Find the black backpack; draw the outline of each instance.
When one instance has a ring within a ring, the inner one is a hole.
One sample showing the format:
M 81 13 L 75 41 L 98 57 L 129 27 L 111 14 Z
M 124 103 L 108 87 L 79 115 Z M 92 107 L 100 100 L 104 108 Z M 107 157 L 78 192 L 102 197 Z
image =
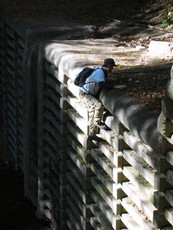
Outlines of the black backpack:
M 74 84 L 81 87 L 84 85 L 87 78 L 88 77 L 92 74 L 91 73 L 96 69 L 94 68 L 86 67 L 82 69 L 82 70 L 77 76 L 74 81 Z

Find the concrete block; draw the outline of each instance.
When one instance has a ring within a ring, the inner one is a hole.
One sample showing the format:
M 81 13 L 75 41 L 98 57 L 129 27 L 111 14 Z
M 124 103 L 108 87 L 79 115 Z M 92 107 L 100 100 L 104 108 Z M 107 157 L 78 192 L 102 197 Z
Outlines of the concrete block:
M 70 132 L 82 146 L 85 149 L 89 149 L 94 146 L 95 146 L 92 142 L 88 140 L 88 136 L 83 133 L 80 129 L 72 124 L 72 123 L 69 122 L 68 121 L 67 126 Z
M 139 174 L 145 178 L 155 189 L 159 189 L 159 175 L 157 171 L 149 165 L 141 158 L 134 151 L 130 150 L 124 150 L 123 152 L 123 156 L 132 166 L 133 167 L 139 172 Z
M 148 51 L 148 55 L 152 58 L 157 58 L 162 59 L 167 58 L 165 59 L 169 58 L 172 58 L 173 56 L 173 42 L 159 41 L 151 41 L 149 45 Z
M 60 100 L 60 107 L 62 110 L 66 110 L 70 108 L 69 103 L 68 103 L 66 98 L 65 97 L 61 97 Z
M 88 135 L 89 131 L 89 126 L 87 121 L 82 117 L 73 109 L 68 109 L 67 112 L 68 115 L 75 124 L 87 135 Z
M 101 223 L 102 226 L 103 224 L 104 229 L 114 230 L 116 226 L 116 215 L 114 219 L 113 217 L 111 223 L 106 217 L 102 211 L 96 206 L 98 205 L 92 204 L 91 203 L 90 208 L 94 215 L 97 219 L 99 223 Z
M 151 201 L 147 199 L 149 198 L 147 197 L 140 192 L 132 183 L 128 182 L 123 182 L 122 187 L 122 188 L 125 193 L 139 209 L 143 211 L 143 212 L 151 222 L 156 222 L 156 220 L 158 216 L 159 210 L 154 206 Z
M 153 204 L 156 202 L 155 199 L 155 193 L 159 193 L 155 189 L 149 182 L 144 179 L 144 177 L 141 177 L 140 173 L 133 168 L 134 167 L 128 166 L 124 166 L 123 169 L 123 173 L 128 179 L 140 192 L 142 194 L 148 198 Z M 158 198 L 157 200 L 159 200 L 159 195 Z
M 173 226 L 173 208 L 169 208 L 171 209 L 166 209 L 165 212 L 165 217 L 172 226 Z
M 173 170 L 169 170 L 171 169 L 167 170 L 167 176 L 166 174 L 167 178 L 167 180 L 173 187 L 173 179 L 172 174 L 173 176 Z
M 166 158 L 169 163 L 173 166 L 173 151 L 170 151 L 167 153 L 167 157 Z
M 167 200 L 171 205 L 173 208 L 173 190 L 167 190 L 166 193 L 166 198 Z
M 138 138 L 130 133 L 130 132 L 125 131 L 123 134 L 123 139 L 131 148 L 132 149 L 142 158 L 145 159 L 146 163 L 147 163 L 153 167 L 157 170 L 159 166 L 159 161 L 158 154 L 154 152 L 153 152 L 152 148 L 141 141 L 140 138 Z
M 133 222 L 134 228 L 135 230 L 135 223 L 136 221 L 138 226 L 139 224 L 140 228 L 140 229 L 144 230 L 148 230 L 157 229 L 156 226 L 154 226 L 152 222 L 147 219 L 147 218 L 137 207 L 129 198 L 123 198 L 122 200 L 122 204 L 126 210 L 130 215 L 131 217 L 131 221 Z
M 67 98 L 69 104 L 75 109 L 78 114 L 86 120 L 84 121 L 88 121 L 88 111 L 84 104 L 78 99 L 69 95 Z

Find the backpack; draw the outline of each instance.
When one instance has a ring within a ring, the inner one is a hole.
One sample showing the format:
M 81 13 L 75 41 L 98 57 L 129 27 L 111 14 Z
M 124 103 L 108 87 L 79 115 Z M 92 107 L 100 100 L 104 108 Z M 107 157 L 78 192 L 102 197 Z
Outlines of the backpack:
M 82 69 L 82 70 L 77 76 L 74 81 L 74 84 L 81 87 L 84 85 L 87 78 L 87 76 L 88 78 L 95 69 L 94 68 L 86 67 Z

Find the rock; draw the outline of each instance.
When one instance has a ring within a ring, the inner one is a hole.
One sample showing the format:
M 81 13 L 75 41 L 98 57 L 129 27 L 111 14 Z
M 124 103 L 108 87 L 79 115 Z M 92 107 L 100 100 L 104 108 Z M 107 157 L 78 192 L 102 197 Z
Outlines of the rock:
M 148 48 L 146 52 L 146 57 L 148 57 L 150 59 L 162 59 L 160 60 L 167 59 L 172 59 L 173 57 L 173 42 L 161 41 L 151 41 Z

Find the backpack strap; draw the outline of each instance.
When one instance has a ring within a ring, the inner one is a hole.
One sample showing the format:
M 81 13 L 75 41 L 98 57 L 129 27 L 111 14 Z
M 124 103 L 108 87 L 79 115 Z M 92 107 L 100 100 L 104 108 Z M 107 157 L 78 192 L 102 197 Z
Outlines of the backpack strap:
M 108 71 L 102 67 L 103 73 L 104 71 L 105 79 L 106 81 L 108 78 Z

